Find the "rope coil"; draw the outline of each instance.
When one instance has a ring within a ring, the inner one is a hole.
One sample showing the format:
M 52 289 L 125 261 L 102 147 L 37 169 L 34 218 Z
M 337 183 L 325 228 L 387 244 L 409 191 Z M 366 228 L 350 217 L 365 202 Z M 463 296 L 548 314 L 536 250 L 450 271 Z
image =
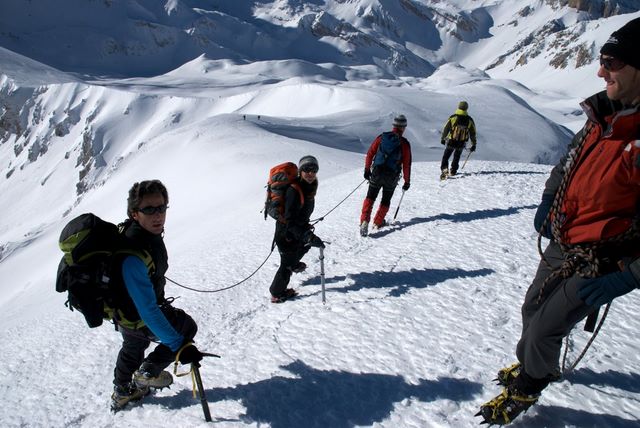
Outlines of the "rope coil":
M 539 231 L 537 243 L 539 253 L 542 260 L 551 271 L 540 288 L 536 303 L 541 304 L 545 287 L 552 281 L 566 279 L 576 274 L 583 278 L 595 278 L 602 275 L 602 259 L 599 255 L 605 253 L 604 249 L 613 244 L 627 243 L 640 238 L 640 229 L 636 220 L 631 227 L 621 234 L 595 242 L 571 245 L 563 242 L 562 238 L 561 227 L 565 218 L 559 210 L 564 202 L 568 186 L 576 171 L 577 166 L 585 146 L 585 141 L 595 127 L 595 123 L 590 121 L 585 126 L 575 147 L 569 151 L 567 161 L 563 168 L 563 177 L 557 190 L 551 207 Z M 560 247 L 564 260 L 560 266 L 553 268 L 542 252 L 542 234 L 549 224 L 552 214 L 551 231 L 553 239 Z M 565 349 L 562 364 L 563 374 L 572 371 L 584 356 L 599 332 L 608 314 L 611 303 L 608 303 L 602 316 L 590 339 L 576 360 L 570 367 L 566 369 L 566 362 L 569 344 L 569 334 L 565 338 Z M 597 317 L 597 310 L 588 316 L 593 318 L 593 326 Z

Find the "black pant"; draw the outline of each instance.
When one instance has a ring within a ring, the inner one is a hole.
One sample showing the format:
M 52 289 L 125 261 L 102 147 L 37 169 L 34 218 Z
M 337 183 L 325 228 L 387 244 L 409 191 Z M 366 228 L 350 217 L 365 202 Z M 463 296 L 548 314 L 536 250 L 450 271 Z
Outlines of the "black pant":
M 123 342 L 116 361 L 113 383 L 118 386 L 123 386 L 131 382 L 133 373 L 137 370 L 144 361 L 151 363 L 153 371 L 152 375 L 156 376 L 175 360 L 175 354 L 170 348 L 163 344 L 158 344 L 154 350 L 144 359 L 145 350 L 149 347 L 151 340 L 157 340 L 148 328 L 133 330 L 118 326 L 123 338 Z M 174 308 L 169 305 L 162 306 L 162 311 L 169 322 L 174 328 L 179 333 L 188 341 L 193 339 L 197 331 L 197 326 L 195 322 L 190 316 L 180 309 Z
M 577 274 L 565 279 L 557 278 L 544 285 L 542 297 L 539 299 L 541 289 L 546 279 L 550 276 L 552 271 L 545 263 L 541 261 L 534 279 L 527 293 L 521 310 L 522 316 L 522 334 L 516 350 L 518 359 L 522 364 L 527 374 L 536 379 L 548 378 L 558 371 L 562 339 L 568 335 L 576 324 L 593 312 L 594 308 L 585 304 L 576 294 L 580 284 L 588 280 L 581 278 Z M 562 264 L 563 260 L 561 249 L 555 242 L 551 242 L 544 252 L 545 257 L 552 267 L 556 268 Z
M 383 191 L 380 205 L 389 206 L 396 187 L 400 178 L 399 172 L 389 170 L 382 167 L 375 167 L 372 172 L 366 198 L 375 201 L 381 188 Z
M 270 292 L 272 296 L 278 297 L 283 295 L 289 283 L 293 268 L 298 264 L 304 255 L 308 252 L 310 247 L 305 247 L 300 243 L 289 244 L 277 242 L 278 249 L 280 254 L 280 265 L 272 281 L 270 288 Z
M 388 206 L 391 204 L 391 200 L 395 190 L 395 186 L 391 188 L 387 187 L 383 188 L 382 197 L 380 205 Z M 370 199 L 373 201 L 375 201 L 382 187 L 377 186 L 370 182 L 366 198 Z
M 450 171 L 452 174 L 456 173 L 459 167 L 459 163 L 464 146 L 460 148 L 456 148 L 447 146 L 444 151 L 441 163 L 441 170 L 449 168 L 448 164 L 450 156 L 453 152 L 453 159 L 451 165 Z

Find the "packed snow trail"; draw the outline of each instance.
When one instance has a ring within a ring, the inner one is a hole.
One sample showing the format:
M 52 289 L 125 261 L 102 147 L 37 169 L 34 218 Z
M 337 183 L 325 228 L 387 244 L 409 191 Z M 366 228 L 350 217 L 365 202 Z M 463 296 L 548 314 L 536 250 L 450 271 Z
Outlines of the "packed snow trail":
M 202 294 L 167 285 L 167 295 L 179 296 L 174 305 L 187 310 L 199 324 L 196 346 L 223 358 L 204 360 L 201 373 L 213 419 L 218 426 L 325 427 L 379 426 L 384 427 L 477 426 L 476 408 L 500 391 L 492 381 L 497 369 L 513 362 L 515 345 L 520 333 L 520 304 L 539 260 L 532 220 L 550 166 L 470 161 L 463 174 L 441 186 L 437 163 L 414 163 L 412 187 L 405 195 L 395 224 L 362 239 L 358 230 L 359 211 L 366 191 L 364 186 L 316 226 L 316 234 L 330 243 L 325 250 L 326 304 L 322 304 L 317 248 L 306 255 L 307 271 L 293 276 L 291 284 L 301 294 L 294 300 L 280 304 L 270 304 L 268 288 L 278 264 L 277 253 L 248 282 L 221 293 Z M 108 325 L 89 330 L 80 316 L 65 309 L 63 296 L 51 291 L 51 303 L 34 324 L 15 324 L 0 333 L 0 339 L 12 356 L 6 361 L 2 398 L 10 412 L 1 418 L 7 426 L 205 426 L 200 401 L 193 398 L 189 378 L 177 378 L 172 388 L 154 393 L 140 404 L 115 414 L 109 412 L 112 372 L 120 338 Z M 600 335 L 579 367 L 569 378 L 548 388 L 539 403 L 519 419 L 518 426 L 632 426 L 637 423 L 640 395 L 638 374 L 640 366 L 633 333 L 639 329 L 636 295 L 617 299 Z M 270 251 L 274 223 L 261 220 L 260 202 L 233 223 L 203 221 L 203 239 L 188 242 L 167 230 L 171 279 L 198 288 L 218 288 L 237 282 L 253 271 Z M 320 181 L 315 214 L 321 215 L 330 210 L 362 180 L 358 170 Z M 578 353 L 588 337 L 576 332 L 572 337 Z M 400 197 L 400 188 L 392 200 L 392 213 Z

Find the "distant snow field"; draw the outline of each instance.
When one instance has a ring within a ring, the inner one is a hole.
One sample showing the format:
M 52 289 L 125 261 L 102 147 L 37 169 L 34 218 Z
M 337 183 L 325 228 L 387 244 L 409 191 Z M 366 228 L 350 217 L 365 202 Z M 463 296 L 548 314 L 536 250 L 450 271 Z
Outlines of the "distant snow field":
M 168 282 L 166 292 L 198 322 L 197 347 L 222 356 L 203 360 L 201 374 L 216 427 L 328 428 L 379 427 L 475 427 L 481 420 L 473 415 L 501 390 L 493 381 L 497 370 L 514 362 L 520 331 L 520 306 L 540 260 L 533 220 L 547 176 L 585 120 L 578 103 L 605 85 L 596 75 L 598 46 L 617 28 L 640 13 L 598 19 L 552 2 L 522 1 L 399 2 L 359 1 L 195 2 L 191 1 L 77 2 L 63 0 L 54 8 L 42 0 L 5 0 L 0 7 L 0 280 L 0 340 L 6 355 L 0 390 L 2 427 L 205 427 L 201 401 L 193 397 L 191 377 L 175 377 L 175 384 L 114 415 L 109 411 L 113 369 L 121 338 L 110 324 L 89 330 L 81 315 L 64 307 L 65 296 L 54 291 L 55 274 L 61 254 L 56 241 L 67 220 L 88 211 L 114 223 L 125 219 L 127 191 L 135 181 L 158 178 L 168 186 L 170 200 L 165 233 L 170 267 L 166 277 L 199 293 Z M 540 401 L 512 425 L 520 427 L 640 427 L 640 359 L 635 335 L 640 329 L 638 291 L 615 300 L 603 328 L 576 369 L 546 389 Z M 270 304 L 268 288 L 279 264 L 277 251 L 270 253 L 275 223 L 261 214 L 269 167 L 311 154 L 320 162 L 314 232 L 328 243 L 324 253 L 324 294 L 318 249 L 306 254 L 307 270 L 291 279 L 300 296 L 282 304 Z M 364 155 L 375 136 L 390 129 L 394 115 L 406 114 L 413 158 L 410 190 L 396 190 L 387 219 L 394 223 L 363 238 L 358 233 L 360 209 L 368 187 L 363 178 Z M 459 175 L 440 182 L 441 129 L 462 99 L 467 100 L 478 131 L 478 145 Z M 575 360 L 591 337 L 578 325 L 568 340 L 568 364 Z M 548 65 L 565 48 L 570 52 L 565 69 Z M 585 46 L 592 59 L 577 67 L 574 53 Z

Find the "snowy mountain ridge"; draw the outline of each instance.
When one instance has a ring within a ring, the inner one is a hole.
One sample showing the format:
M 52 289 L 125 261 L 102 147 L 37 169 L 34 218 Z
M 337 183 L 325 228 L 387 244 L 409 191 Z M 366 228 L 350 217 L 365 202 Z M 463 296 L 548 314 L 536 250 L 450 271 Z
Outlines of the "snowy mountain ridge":
M 133 76 L 151 76 L 164 73 L 203 54 L 210 60 L 227 59 L 237 62 L 291 59 L 295 58 L 314 63 L 332 62 L 345 67 L 373 65 L 385 76 L 426 76 L 442 63 L 460 60 L 457 54 L 441 48 L 452 42 L 472 45 L 501 31 L 500 25 L 519 26 L 523 31 L 509 43 L 484 53 L 491 63 L 509 56 L 510 66 L 526 53 L 527 40 L 535 39 L 548 50 L 575 58 L 575 36 L 591 28 L 574 24 L 640 10 L 638 2 L 609 0 L 601 1 L 561 1 L 555 0 L 519 2 L 517 9 L 508 1 L 435 1 L 401 0 L 397 2 L 375 0 L 308 2 L 291 0 L 230 2 L 222 0 L 204 2 L 180 0 L 161 2 L 149 0 L 126 2 L 98 1 L 84 2 L 80 8 L 72 0 L 62 0 L 54 11 L 49 9 L 47 1 L 6 0 L 0 8 L 0 46 L 65 71 L 94 75 Z M 581 63 L 568 62 L 564 67 L 580 67 Z M 545 41 L 541 36 L 553 36 L 556 40 Z M 50 45 L 54 40 L 61 50 Z
M 547 175 L 573 134 L 585 121 L 578 102 L 605 86 L 597 76 L 597 51 L 612 31 L 639 15 L 636 1 L 360 0 L 323 1 L 61 0 L 57 2 L 6 0 L 0 2 L 0 273 L 0 341 L 10 353 L 0 385 L 0 396 L 7 410 L 0 417 L 2 427 L 206 427 L 199 401 L 192 398 L 189 377 L 177 378 L 172 389 L 155 392 L 138 405 L 113 415 L 108 409 L 114 362 L 121 338 L 109 324 L 89 330 L 80 315 L 65 308 L 65 296 L 54 291 L 55 274 L 61 254 L 56 241 L 68 219 L 88 211 L 116 224 L 126 217 L 126 193 L 135 181 L 159 178 L 169 187 L 170 203 L 164 237 L 170 256 L 168 278 L 208 293 L 198 293 L 168 283 L 167 293 L 198 322 L 197 347 L 223 356 L 205 361 L 201 370 L 215 425 L 222 427 L 476 427 L 478 407 L 500 391 L 492 382 L 497 369 L 513 362 L 520 329 L 520 304 L 539 260 L 532 222 Z M 548 388 L 541 399 L 514 427 L 637 427 L 640 411 L 637 292 L 616 300 L 602 330 L 577 370 Z M 323 261 L 327 303 L 321 304 L 321 264 L 315 248 L 304 258 L 309 268 L 292 279 L 300 298 L 280 305 L 270 304 L 268 287 L 278 266 L 277 254 L 269 254 L 274 224 L 262 218 L 268 168 L 310 154 L 320 161 L 316 233 L 328 243 Z M 373 139 L 388 128 L 397 113 L 406 114 L 413 159 L 410 191 L 394 195 L 391 211 L 399 213 L 393 225 L 361 239 L 356 229 L 366 188 L 362 175 L 364 154 Z M 478 129 L 478 148 L 456 177 L 440 182 L 441 128 L 460 100 L 467 100 Z M 590 335 L 576 329 L 566 344 L 572 362 L 583 348 Z
M 534 2 L 514 12 L 506 2 L 422 2 L 403 0 L 395 4 L 373 0 L 351 2 L 329 1 L 322 5 L 311 2 L 208 2 L 205 10 L 200 2 L 168 1 L 162 6 L 157 2 L 88 2 L 77 8 L 68 1 L 52 12 L 43 1 L 21 2 L 9 0 L 0 6 L 2 26 L 0 44 L 9 50 L 2 50 L 4 76 L 0 88 L 0 143 L 3 147 L 3 182 L 10 187 L 10 178 L 49 153 L 63 152 L 65 159 L 72 158 L 77 175 L 72 184 L 78 196 L 100 181 L 103 174 L 118 165 L 129 149 L 114 156 L 113 129 L 104 129 L 104 124 L 125 123 L 139 148 L 146 143 L 150 130 L 189 125 L 185 122 L 202 116 L 176 112 L 167 117 L 154 117 L 155 126 L 135 114 L 136 105 L 149 105 L 149 97 L 137 95 L 149 89 L 157 90 L 158 102 L 172 104 L 175 96 L 184 97 L 186 92 L 172 93 L 170 78 L 187 73 L 193 82 L 193 91 L 180 104 L 194 103 L 189 109 L 218 113 L 254 113 L 245 101 L 254 96 L 251 87 L 292 85 L 304 78 L 306 84 L 355 85 L 375 79 L 402 85 L 424 85 L 435 91 L 449 61 L 458 61 L 475 77 L 478 68 L 504 79 L 530 68 L 538 80 L 559 82 L 534 72 L 541 67 L 556 69 L 588 68 L 596 56 L 597 42 L 608 36 L 608 29 L 591 34 L 598 23 L 595 3 L 590 3 L 589 14 L 572 12 L 571 7 L 586 9 L 586 3 Z M 156 74 L 168 66 L 180 68 L 146 82 L 142 79 L 88 79 L 77 74 L 90 69 L 93 75 L 117 74 L 135 76 L 143 64 Z M 563 150 L 563 141 L 556 147 L 541 146 L 535 153 L 506 159 L 537 162 L 553 162 Z M 12 64 L 22 64 L 34 58 L 73 74 L 33 66 L 28 74 L 13 71 Z M 548 116 L 548 120 L 575 129 L 574 109 L 565 112 L 566 119 Z M 622 13 L 632 8 L 628 2 L 606 2 L 607 11 Z M 516 27 L 518 36 L 507 49 L 495 50 Z M 75 50 L 69 55 L 52 48 L 49 39 Z M 515 90 L 514 96 L 531 103 L 529 90 Z M 431 124 L 427 135 L 438 132 L 440 117 Z M 52 169 L 46 166 L 39 183 L 45 183 Z M 66 31 L 51 29 L 51 21 L 65 25 Z M 198 57 L 186 63 L 179 63 L 198 52 Z M 292 108 L 281 113 L 296 116 Z M 82 26 L 72 24 L 78 20 L 89 23 Z M 228 81 L 230 69 L 237 80 Z M 480 74 L 480 80 L 488 80 L 492 76 Z M 559 127 L 556 135 L 569 134 Z M 132 113 L 134 124 L 125 119 Z M 88 35 L 80 36 L 77 31 L 88 31 Z M 223 108 L 220 99 L 229 100 Z

